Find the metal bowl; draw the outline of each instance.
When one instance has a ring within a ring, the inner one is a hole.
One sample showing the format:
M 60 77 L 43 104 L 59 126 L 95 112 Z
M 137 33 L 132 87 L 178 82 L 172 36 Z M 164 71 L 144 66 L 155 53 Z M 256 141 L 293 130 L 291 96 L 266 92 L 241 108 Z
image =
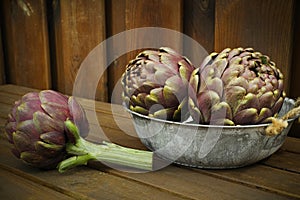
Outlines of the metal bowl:
M 281 133 L 275 136 L 269 136 L 265 134 L 265 129 L 269 124 L 234 126 L 228 126 L 206 125 L 175 122 L 152 118 L 129 110 L 127 111 L 131 113 L 136 131 L 142 143 L 159 157 L 166 161 L 192 167 L 217 169 L 228 168 L 235 168 L 245 166 L 259 161 L 269 156 L 275 152 L 281 147 L 295 119 L 288 120 L 288 127 L 284 129 Z M 279 113 L 279 117 L 283 115 L 293 108 L 295 103 L 292 99 L 285 98 L 284 103 Z

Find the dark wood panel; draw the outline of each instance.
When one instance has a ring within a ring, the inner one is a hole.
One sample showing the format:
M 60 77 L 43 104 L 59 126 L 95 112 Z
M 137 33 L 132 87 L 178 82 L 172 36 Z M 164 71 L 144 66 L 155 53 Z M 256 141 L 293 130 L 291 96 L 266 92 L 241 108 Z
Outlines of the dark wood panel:
M 1 28 L 2 24 L 0 20 L 0 84 L 4 84 L 6 82 L 5 79 L 5 73 L 4 58 L 3 50 L 2 39 L 2 26 Z
M 285 87 L 288 92 L 290 81 L 289 77 L 290 75 L 293 30 L 292 32 L 294 1 L 292 0 L 287 1 L 285 0 L 263 0 L 265 1 L 256 0 L 252 0 L 250 4 L 248 0 L 230 1 L 232 0 L 216 0 L 215 27 L 215 50 L 219 51 L 227 47 L 252 47 L 256 50 L 270 56 L 271 60 L 273 60 L 282 71 L 285 76 Z
M 215 0 L 207 0 L 203 1 L 195 0 L 184 0 L 183 23 L 183 29 L 185 34 L 196 40 L 199 44 L 203 46 L 208 53 L 214 52 L 214 31 L 215 9 Z M 185 50 L 189 49 L 189 46 L 185 46 Z M 194 55 L 196 59 L 200 56 Z
M 114 0 L 108 3 L 107 8 L 111 13 L 108 16 L 108 28 L 109 36 L 112 36 L 123 31 L 141 27 L 155 27 L 166 28 L 178 31 L 182 31 L 182 0 L 166 0 L 162 1 L 154 0 L 141 0 L 137 1 L 133 0 Z M 109 89 L 111 98 L 111 102 L 116 103 L 122 103 L 121 94 L 121 87 L 115 87 L 125 69 L 125 67 L 129 60 L 133 59 L 140 50 L 131 52 L 115 60 L 115 62 L 110 66 L 109 73 Z M 143 40 L 144 42 L 148 39 L 142 36 L 141 36 L 133 41 L 128 40 L 121 44 L 112 44 L 115 45 L 128 45 L 128 49 L 131 45 L 135 45 L 136 43 L 143 44 Z M 174 44 L 173 48 L 178 47 L 182 44 Z M 114 52 L 109 52 L 109 56 L 113 56 Z M 162 36 L 158 35 L 157 36 L 160 40 Z M 115 89 L 114 93 L 111 92 Z
M 295 1 L 294 20 L 294 30 L 293 51 L 292 55 L 291 78 L 290 91 L 289 95 L 290 97 L 295 98 L 300 97 L 300 79 L 299 81 L 300 73 L 300 11 L 300 1 Z M 292 127 L 292 133 L 297 133 L 299 134 L 290 135 L 292 136 L 300 138 L 300 124 L 299 122 L 295 122 Z
M 93 49 L 105 39 L 105 9 L 104 0 L 97 1 L 87 0 L 76 0 L 74 1 L 57 1 L 53 4 L 55 49 L 55 68 L 57 77 L 55 78 L 57 90 L 67 94 L 72 94 L 73 86 L 76 76 L 82 62 Z M 96 100 L 107 101 L 107 79 L 105 71 L 100 80 L 99 79 L 96 97 Z M 89 81 L 89 76 L 96 72 L 90 72 L 86 73 L 86 84 L 88 88 L 89 85 L 98 84 Z M 105 60 L 103 60 L 98 63 L 100 70 L 104 70 Z M 88 91 L 83 91 L 82 97 L 89 95 L 84 93 Z M 98 55 L 101 56 L 105 58 L 105 55 Z
M 36 1 L 30 0 L 26 1 L 28 12 L 26 13 L 19 4 L 16 3 L 20 1 L 5 0 L 0 2 L 3 10 L 3 39 L 6 52 L 6 67 L 8 76 L 6 81 L 8 82 L 40 89 L 50 88 L 51 84 L 50 79 L 50 63 L 47 21 L 46 0 L 40 0 Z

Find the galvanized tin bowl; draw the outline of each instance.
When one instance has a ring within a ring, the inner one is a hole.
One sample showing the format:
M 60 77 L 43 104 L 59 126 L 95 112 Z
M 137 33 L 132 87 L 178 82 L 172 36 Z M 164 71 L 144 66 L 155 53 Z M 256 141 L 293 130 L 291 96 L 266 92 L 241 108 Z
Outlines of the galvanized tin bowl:
M 234 168 L 248 165 L 259 161 L 269 156 L 278 150 L 282 145 L 295 119 L 288 120 L 288 127 L 284 129 L 281 133 L 275 136 L 269 136 L 265 134 L 265 129 L 269 124 L 234 126 L 219 126 L 194 124 L 173 122 L 169 121 L 152 118 L 127 110 L 131 113 L 136 131 L 142 143 L 159 157 L 166 161 L 192 167 L 217 169 L 218 168 Z M 294 107 L 294 100 L 286 98 L 284 103 L 278 116 L 282 116 Z

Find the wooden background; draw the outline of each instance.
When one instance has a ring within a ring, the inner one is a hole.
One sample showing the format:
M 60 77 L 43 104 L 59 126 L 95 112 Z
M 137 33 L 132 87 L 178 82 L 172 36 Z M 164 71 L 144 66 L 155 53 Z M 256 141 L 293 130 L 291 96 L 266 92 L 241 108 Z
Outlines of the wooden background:
M 219 51 L 227 47 L 252 47 L 256 50 L 269 55 L 285 75 L 285 86 L 288 96 L 294 98 L 300 96 L 300 86 L 298 78 L 300 74 L 300 1 L 293 0 L 160 0 L 27 0 L 1 0 L 0 39 L 0 84 L 10 83 L 40 89 L 54 89 L 67 94 L 72 94 L 73 85 L 78 69 L 89 52 L 101 42 L 110 37 L 123 31 L 140 27 L 162 27 L 178 31 L 191 37 L 201 44 L 208 52 Z M 116 59 L 105 72 L 98 84 L 96 99 L 102 101 L 117 103 L 121 103 L 120 92 L 112 94 L 114 88 L 124 70 L 126 63 L 135 56 L 136 52 L 131 52 Z M 300 131 L 299 126 L 295 125 L 294 129 Z M 137 38 L 136 42 L 146 38 Z

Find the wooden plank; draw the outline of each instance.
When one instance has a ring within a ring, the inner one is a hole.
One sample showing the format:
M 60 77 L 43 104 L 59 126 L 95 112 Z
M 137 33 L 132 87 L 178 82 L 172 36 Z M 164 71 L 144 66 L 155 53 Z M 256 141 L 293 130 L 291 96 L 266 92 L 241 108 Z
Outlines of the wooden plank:
M 295 0 L 294 24 L 294 26 L 293 33 L 294 31 L 293 43 L 292 62 L 291 71 L 294 73 L 291 73 L 291 83 L 293 84 L 290 84 L 290 95 L 288 95 L 292 98 L 295 98 L 300 97 L 300 85 L 295 83 L 299 83 L 300 69 L 300 11 L 299 13 L 300 7 L 300 2 Z
M 300 1 L 295 1 L 294 23 L 294 28 L 293 49 L 292 55 L 291 78 L 290 91 L 289 95 L 291 98 L 295 98 L 300 97 L 300 86 L 299 82 L 300 72 L 300 11 L 299 13 L 300 7 Z M 290 134 L 291 136 L 300 138 L 300 123 L 296 122 L 292 126 Z
M 214 36 L 215 4 L 215 0 L 200 1 L 196 0 L 184 0 L 184 9 L 183 14 L 184 20 L 183 29 L 185 34 L 186 34 L 195 40 L 209 53 L 214 52 Z M 191 54 L 193 55 L 186 55 L 195 65 L 199 66 L 202 60 L 198 55 Z M 189 52 L 189 46 L 185 46 L 185 51 Z
M 72 94 L 73 86 L 76 76 L 82 62 L 93 49 L 105 39 L 105 9 L 104 0 L 97 1 L 87 0 L 78 0 L 74 1 L 56 1 L 53 7 L 54 21 L 55 51 L 56 80 L 55 83 L 56 89 L 63 93 L 71 95 Z M 102 78 L 98 81 L 97 93 L 95 99 L 103 101 L 107 101 L 107 86 L 106 88 L 107 81 L 106 72 L 104 72 Z M 105 70 L 105 55 L 100 55 L 98 56 L 104 59 L 95 62 L 100 68 L 96 70 L 102 71 Z M 96 71 L 91 71 L 86 73 L 86 79 L 85 83 L 87 88 L 91 85 L 96 83 L 89 81 L 89 77 Z M 89 91 L 83 91 L 82 97 L 87 97 Z
M 263 163 L 266 165 L 289 171 L 299 173 L 300 175 L 300 154 L 298 153 L 286 152 L 288 151 L 279 150 L 279 151 L 272 155 L 271 158 L 267 159 L 261 163 Z
M 0 85 L 6 83 L 5 78 L 5 70 L 4 59 L 3 46 L 2 42 L 3 38 L 2 37 L 2 23 L 0 23 Z
M 266 166 L 258 165 L 253 165 L 251 166 L 245 167 L 232 170 L 209 170 L 205 171 L 194 169 L 200 173 L 204 173 L 227 180 L 229 180 L 247 185 L 276 193 L 287 196 L 291 198 L 300 198 L 300 191 L 296 188 L 299 188 L 300 182 L 300 173 L 292 173 L 287 171 L 275 169 Z
M 77 199 L 131 199 L 135 198 L 142 199 L 183 199 L 179 196 L 166 191 L 130 180 L 125 179 L 114 175 L 84 167 L 79 167 L 62 174 L 59 173 L 55 170 L 50 170 L 46 171 L 35 169 L 23 164 L 21 161 L 13 157 L 8 150 L 5 144 L 0 140 L 1 145 L 0 150 L 0 169 L 3 168 L 19 176 L 36 183 L 47 187 Z
M 0 91 L 4 92 L 8 94 L 15 94 L 20 96 L 20 97 L 25 94 L 29 92 L 36 91 L 40 91 L 40 90 L 32 88 L 16 85 L 10 84 L 6 84 L 4 85 L 0 85 Z
M 16 1 L 4 0 L 6 1 L 0 1 L 3 9 L 3 32 L 4 42 L 3 44 L 6 51 L 7 78 L 7 82 L 39 89 L 51 88 L 50 71 L 50 63 L 47 21 L 46 0 L 40 0 L 36 1 L 30 0 L 26 1 L 28 8 L 31 12 L 26 13 Z
M 19 95 L 11 94 L 4 92 L 0 91 L 0 103 L 7 104 L 11 106 L 13 105 L 15 101 L 21 98 L 21 96 Z
M 44 171 L 38 170 L 24 165 L 20 160 L 8 155 L 8 149 L 0 140 L 0 167 L 10 170 L 14 173 L 27 179 L 61 192 L 70 196 L 80 198 L 85 197 L 107 199 L 130 199 L 134 198 L 145 199 L 224 199 L 289 199 L 285 196 L 281 196 L 271 192 L 268 192 L 239 184 L 233 183 L 217 178 L 200 173 L 172 166 L 156 172 L 144 173 L 126 173 L 111 169 L 101 165 L 100 171 L 96 171 L 85 167 L 80 167 L 60 175 L 56 170 Z
M 282 149 L 286 150 L 287 151 L 296 153 L 300 154 L 300 139 L 298 138 L 287 137 L 284 144 L 283 143 Z
M 16 175 L 10 172 L 5 170 L 0 167 L 0 198 L 3 199 L 23 199 L 40 200 L 38 199 L 50 200 L 54 199 L 63 200 L 73 199 L 63 194 L 28 180 L 22 177 Z
M 179 194 L 189 197 L 193 199 L 258 199 L 279 198 L 287 199 L 291 197 L 285 196 L 283 195 L 281 196 L 274 193 L 271 190 L 267 192 L 260 188 L 261 189 L 256 188 L 252 185 L 247 186 L 240 184 L 243 180 L 238 181 L 240 182 L 232 182 L 221 178 L 215 177 L 210 174 L 205 173 L 206 170 L 183 168 L 183 167 L 168 166 L 168 167 L 158 171 L 144 174 L 132 173 L 125 173 L 115 170 L 107 169 L 107 172 L 116 175 L 129 179 L 141 182 L 161 188 L 165 190 L 174 191 Z M 227 170 L 229 174 L 233 171 L 231 170 Z
M 215 50 L 220 51 L 227 47 L 235 48 L 236 47 L 252 47 L 256 50 L 270 56 L 271 60 L 275 62 L 278 68 L 280 68 L 285 77 L 285 89 L 288 91 L 290 83 L 290 74 L 293 30 L 292 32 L 294 1 L 276 0 L 266 0 L 262 1 L 258 0 L 254 0 L 250 3 L 246 0 L 237 1 L 225 0 L 216 0 L 215 37 Z
M 108 16 L 108 31 L 111 36 L 126 30 L 142 27 L 156 27 L 167 28 L 178 31 L 182 30 L 182 0 L 166 0 L 162 1 L 152 0 L 141 0 L 137 1 L 133 0 L 114 0 L 109 2 L 108 3 L 108 8 L 111 12 Z M 119 58 L 114 57 L 113 47 L 111 52 L 108 52 L 108 56 L 111 56 L 117 60 L 109 66 L 109 93 L 111 102 L 120 104 L 122 101 L 121 95 L 122 91 L 121 87 L 117 84 L 125 69 L 126 64 L 138 54 L 141 50 L 130 52 Z M 140 36 L 133 41 L 128 40 L 121 44 L 112 44 L 115 45 L 128 45 L 128 47 L 137 43 L 142 44 L 147 38 Z M 174 41 L 174 48 L 181 46 L 180 42 Z M 163 36 L 158 36 L 159 40 Z

